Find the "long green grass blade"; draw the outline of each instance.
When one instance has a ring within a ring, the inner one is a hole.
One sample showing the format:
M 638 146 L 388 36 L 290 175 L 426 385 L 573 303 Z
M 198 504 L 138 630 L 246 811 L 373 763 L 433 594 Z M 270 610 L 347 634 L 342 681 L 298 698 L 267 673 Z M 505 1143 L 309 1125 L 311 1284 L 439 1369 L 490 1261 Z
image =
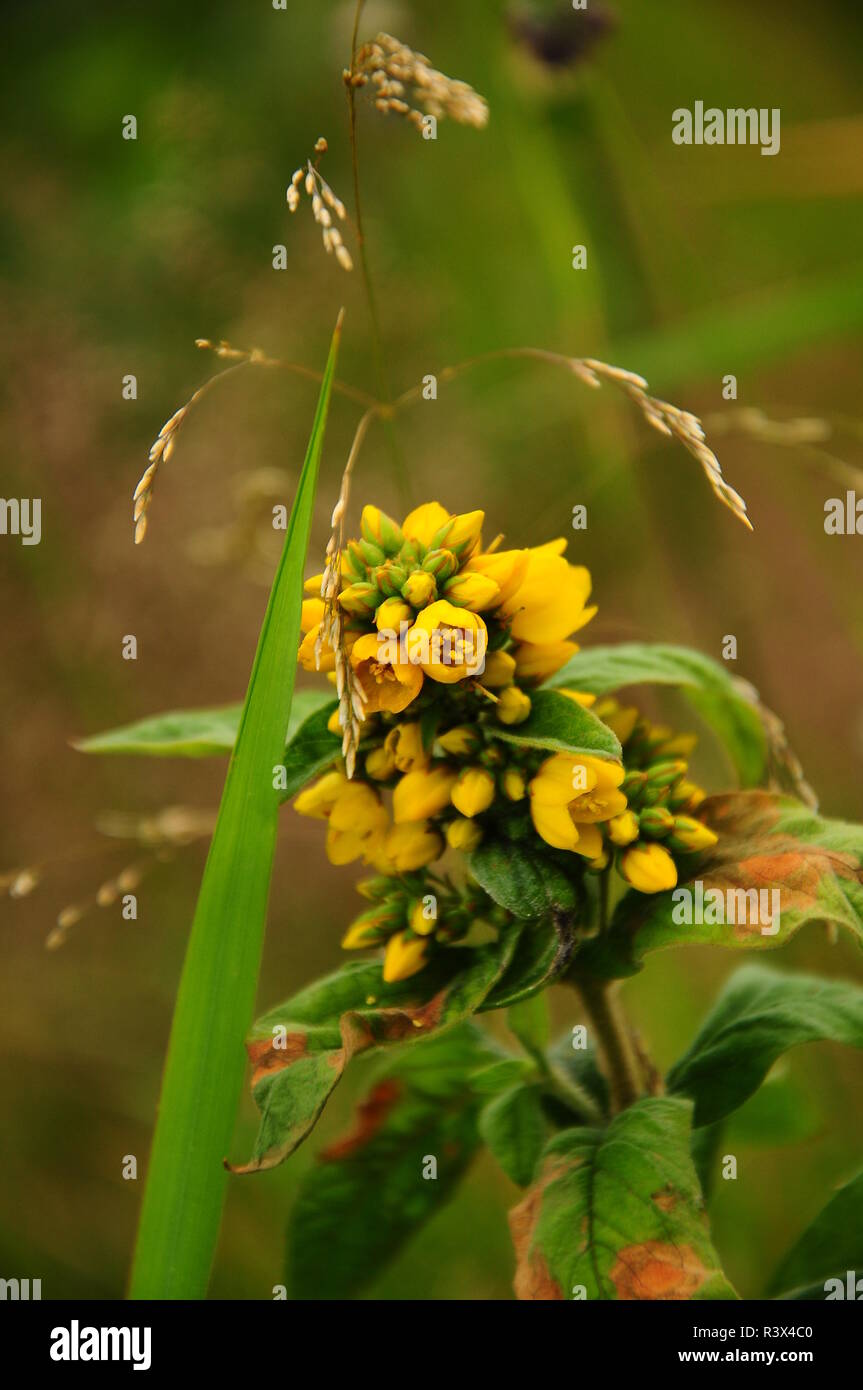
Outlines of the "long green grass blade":
M 131 1298 L 203 1298 L 219 1232 L 227 1176 L 224 1166 L 244 1077 L 244 1038 L 252 1021 L 272 868 L 280 795 L 273 785 L 273 770 L 283 759 L 292 698 L 299 631 L 302 582 L 321 452 L 342 319 L 334 334 L 311 435 L 282 553 L 263 623 L 194 918 L 175 1009 L 130 1286 Z

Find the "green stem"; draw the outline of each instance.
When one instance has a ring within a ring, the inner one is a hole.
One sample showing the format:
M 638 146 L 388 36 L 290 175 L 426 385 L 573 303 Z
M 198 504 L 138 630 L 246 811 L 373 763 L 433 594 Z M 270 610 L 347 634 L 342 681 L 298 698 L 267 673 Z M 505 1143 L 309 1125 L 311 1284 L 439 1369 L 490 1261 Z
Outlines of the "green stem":
M 573 973 L 567 979 L 576 991 L 587 1015 L 588 1022 L 596 1037 L 610 1086 L 612 1112 L 617 1113 L 630 1105 L 644 1093 L 641 1064 L 632 1042 L 628 1024 L 619 1002 L 616 983 L 612 985 L 591 976 Z

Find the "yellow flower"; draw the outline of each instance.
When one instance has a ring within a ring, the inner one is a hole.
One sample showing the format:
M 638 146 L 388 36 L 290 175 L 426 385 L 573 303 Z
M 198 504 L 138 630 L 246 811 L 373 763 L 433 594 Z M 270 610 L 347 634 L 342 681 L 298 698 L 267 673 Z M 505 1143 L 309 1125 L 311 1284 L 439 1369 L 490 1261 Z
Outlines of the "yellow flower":
M 413 509 L 402 523 L 402 531 L 406 539 L 417 541 L 427 548 L 436 534 L 450 519 L 451 515 L 437 502 L 430 502 Z
M 524 581 L 531 553 L 526 549 L 480 553 L 471 557 L 464 567 L 465 572 L 484 576 L 493 580 L 498 586 L 499 591 L 498 600 L 499 605 L 505 605 Z
M 409 936 L 405 933 L 398 933 L 390 939 L 386 949 L 383 970 L 383 978 L 385 982 L 392 983 L 411 977 L 425 966 L 428 949 L 428 941 L 422 937 Z
M 513 802 L 521 801 L 526 796 L 526 785 L 524 775 L 517 768 L 507 768 L 503 775 L 502 784 L 504 795 Z
M 409 925 L 412 932 L 419 936 L 426 936 L 435 932 L 437 925 L 437 919 L 436 910 L 429 914 L 424 900 L 417 900 L 412 906 L 409 917 Z
M 444 751 L 454 756 L 465 757 L 474 753 L 481 746 L 482 738 L 478 728 L 471 725 L 462 725 L 450 729 L 438 736 L 437 741 Z
M 456 515 L 439 543 L 456 555 L 464 559 L 481 541 L 481 532 L 485 514 L 481 511 L 474 511 L 469 513 Z
M 386 874 L 397 874 L 411 872 L 427 866 L 442 854 L 445 845 L 439 833 L 426 822 L 412 822 L 393 826 L 387 834 L 382 846 L 371 860 L 379 871 Z
M 460 573 L 445 583 L 444 592 L 446 599 L 459 606 L 478 612 L 494 607 L 499 598 L 499 587 L 492 578 L 479 574 Z
M 351 651 L 351 662 L 366 698 L 364 706 L 366 715 L 384 710 L 393 713 L 400 713 L 419 695 L 423 682 L 423 672 L 416 664 L 398 659 L 403 655 L 397 642 L 374 633 L 366 633 L 356 640 Z
M 591 859 L 597 858 L 603 851 L 603 840 L 596 823 L 612 819 L 626 809 L 626 798 L 618 789 L 625 774 L 621 764 L 586 755 L 576 756 L 559 752 L 546 760 L 530 784 L 531 813 L 535 829 L 545 841 L 556 848 L 574 851 Z
M 516 664 L 514 656 L 507 652 L 498 650 L 487 654 L 485 662 L 485 668 L 482 675 L 482 684 L 489 689 L 501 688 L 512 684 L 515 676 Z
M 320 597 L 307 599 L 302 602 L 301 615 L 301 631 L 305 634 L 320 624 L 324 614 L 324 602 Z
M 427 676 L 440 683 L 450 684 L 481 673 L 487 644 L 487 628 L 482 618 L 466 609 L 457 607 L 445 600 L 439 600 L 420 612 L 414 625 L 407 634 L 407 647 L 410 660 L 418 663 Z
M 399 725 L 392 729 L 386 738 L 385 745 L 392 754 L 396 770 L 405 773 L 427 766 L 431 759 L 430 752 L 424 748 L 421 725 L 417 722 L 408 722 Z
M 327 856 L 334 865 L 347 864 L 361 857 L 368 861 L 383 844 L 388 825 L 387 813 L 374 790 L 368 784 L 351 781 L 341 791 L 329 816 L 326 846 Z
M 375 624 L 379 631 L 385 629 L 398 634 L 402 622 L 412 623 L 414 615 L 411 606 L 403 599 L 396 597 L 392 597 L 387 599 L 379 606 L 375 615 Z
M 567 543 L 561 539 L 530 550 L 527 568 L 523 581 L 498 612 L 511 622 L 511 633 L 516 640 L 542 644 L 560 642 L 582 627 L 595 615 L 596 608 L 585 607 L 591 588 L 591 577 L 586 567 L 570 565 L 561 554 Z
M 385 744 L 370 751 L 365 759 L 365 772 L 367 776 L 377 781 L 388 781 L 397 771 L 393 750 Z
M 495 717 L 502 723 L 506 725 L 516 725 L 522 723 L 529 717 L 531 710 L 531 701 L 529 696 L 517 687 L 513 685 L 503 689 L 494 707 Z
M 320 654 L 320 665 L 317 664 L 315 650 L 321 624 L 317 624 L 306 633 L 298 651 L 298 662 L 305 670 L 312 671 L 329 672 L 335 669 L 335 657 L 328 641 L 324 639 Z
M 639 818 L 630 810 L 626 810 L 613 817 L 608 823 L 608 833 L 611 840 L 616 846 L 623 846 L 633 842 L 639 837 Z
M 517 674 L 520 679 L 540 683 L 562 668 L 574 653 L 579 650 L 578 645 L 569 641 L 558 641 L 545 643 L 524 642 L 518 646 L 515 652 L 515 658 Z
M 337 769 L 327 773 L 315 783 L 300 792 L 294 802 L 294 809 L 300 814 L 310 818 L 325 819 L 329 817 L 336 802 L 348 783 L 345 773 Z
M 460 816 L 449 823 L 446 829 L 446 840 L 451 849 L 470 854 L 481 843 L 483 836 L 482 828 L 477 822 Z
M 494 800 L 495 790 L 495 779 L 489 771 L 481 767 L 466 767 L 459 775 L 451 791 L 451 803 L 466 817 L 470 818 L 487 810 Z
M 661 845 L 654 843 L 646 844 L 640 843 L 625 851 L 622 857 L 621 868 L 624 877 L 638 891 L 648 894 L 659 892 L 673 888 L 677 882 L 677 870 L 671 854 Z
M 374 506 L 368 505 L 363 508 L 361 515 L 361 532 L 364 539 L 380 547 L 387 553 L 394 553 L 400 549 L 404 539 L 403 532 L 396 522 L 384 512 Z
M 687 852 L 702 850 L 716 844 L 718 840 L 717 834 L 700 821 L 685 815 L 678 815 L 674 817 L 673 829 L 669 842 L 673 848 Z
M 449 804 L 451 791 L 457 779 L 457 773 L 446 765 L 438 765 L 427 769 L 423 768 L 412 771 L 401 778 L 393 791 L 393 819 L 398 824 L 406 822 L 423 821 L 436 815 Z
M 404 596 L 414 608 L 422 608 L 431 603 L 437 597 L 437 585 L 433 575 L 423 570 L 415 570 L 408 578 L 402 588 L 402 592 Z

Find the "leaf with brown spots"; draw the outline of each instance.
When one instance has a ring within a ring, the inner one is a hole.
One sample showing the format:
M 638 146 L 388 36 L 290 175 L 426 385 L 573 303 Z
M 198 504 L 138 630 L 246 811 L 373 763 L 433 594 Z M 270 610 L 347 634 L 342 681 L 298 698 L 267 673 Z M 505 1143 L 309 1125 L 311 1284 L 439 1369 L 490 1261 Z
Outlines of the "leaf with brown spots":
M 354 963 L 315 983 L 256 1022 L 246 1047 L 253 1066 L 252 1093 L 262 1114 L 252 1158 L 243 1165 L 226 1165 L 237 1174 L 272 1168 L 289 1156 L 310 1132 L 352 1057 L 397 1043 L 411 1043 L 449 1028 L 477 1011 L 511 962 L 522 926 L 514 923 L 502 929 L 498 942 L 475 949 L 452 949 L 442 953 L 421 972 L 407 980 L 388 985 L 383 982 L 380 961 Z
M 509 1214 L 517 1261 L 514 1288 L 519 1299 L 560 1299 L 677 1300 L 732 1299 L 737 1296 L 724 1275 L 710 1239 L 702 1195 L 690 1154 L 691 1104 L 678 1099 L 655 1097 L 641 1100 L 617 1116 L 605 1130 L 581 1128 L 563 1131 L 547 1145 L 538 1177 L 523 1201 Z
M 354 1128 L 342 1139 L 329 1146 L 303 1178 L 291 1216 L 288 1238 L 287 1280 L 293 1297 L 304 1299 L 340 1299 L 358 1296 L 403 1245 L 448 1199 L 466 1169 L 478 1145 L 477 1116 L 481 1102 L 470 1083 L 471 1074 L 504 1055 L 481 1030 L 469 1022 L 396 1054 L 387 1061 L 367 1100 L 360 1105 Z M 430 1176 L 430 1158 L 436 1160 L 436 1175 Z
M 708 823 L 720 838 L 709 851 L 684 857 L 677 888 L 654 896 L 628 891 L 615 912 L 611 930 L 584 948 L 579 959 L 582 967 L 608 979 L 637 972 L 647 952 L 681 944 L 711 944 L 733 949 L 769 950 L 786 944 L 806 923 L 820 923 L 849 930 L 863 945 L 863 827 L 822 817 L 799 801 L 762 790 L 710 797 L 702 806 Z M 778 932 L 770 916 L 778 904 Z

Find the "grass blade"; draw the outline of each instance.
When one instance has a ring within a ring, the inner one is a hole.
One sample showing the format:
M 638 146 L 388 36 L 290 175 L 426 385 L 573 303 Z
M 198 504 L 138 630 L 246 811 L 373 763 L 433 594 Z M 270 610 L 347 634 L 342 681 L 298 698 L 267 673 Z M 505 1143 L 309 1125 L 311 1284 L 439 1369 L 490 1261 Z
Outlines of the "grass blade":
M 273 769 L 283 758 L 295 676 L 302 584 L 319 465 L 342 319 L 335 330 L 304 465 L 260 636 L 197 905 L 175 1008 L 130 1285 L 131 1298 L 199 1298 L 205 1295 L 220 1225 L 227 1175 L 222 1163 L 229 1146 L 245 1070 L 244 1040 L 253 1016 L 281 794 L 273 786 Z

